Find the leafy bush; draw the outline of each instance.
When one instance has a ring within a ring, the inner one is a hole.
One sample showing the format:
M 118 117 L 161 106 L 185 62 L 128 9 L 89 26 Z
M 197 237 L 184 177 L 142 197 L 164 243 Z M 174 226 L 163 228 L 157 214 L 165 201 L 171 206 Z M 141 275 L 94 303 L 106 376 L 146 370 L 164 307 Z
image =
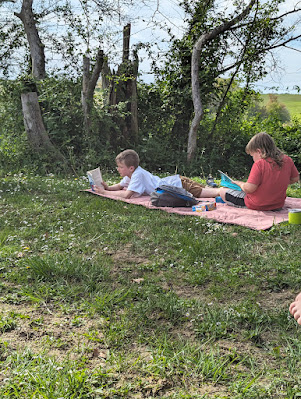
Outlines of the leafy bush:
M 117 153 L 127 148 L 133 148 L 140 154 L 142 166 L 152 171 L 205 176 L 210 173 L 217 177 L 219 168 L 238 178 L 246 176 L 252 164 L 251 159 L 245 152 L 245 146 L 252 136 L 261 131 L 271 134 L 280 148 L 292 157 L 299 169 L 301 164 L 300 155 L 300 120 L 296 119 L 285 125 L 277 112 L 269 112 L 255 104 L 259 94 L 252 92 L 247 92 L 237 87 L 229 93 L 216 121 L 217 107 L 212 104 L 206 111 L 200 126 L 198 138 L 198 147 L 195 158 L 189 165 L 186 160 L 187 139 L 192 110 L 192 105 L 189 91 L 183 87 L 175 93 L 171 93 L 172 87 L 169 83 L 162 80 L 150 85 L 141 83 L 138 85 L 139 129 L 139 140 L 136 144 L 129 142 L 126 147 L 120 145 L 124 140 L 117 140 L 120 133 L 115 116 L 104 104 L 100 90 L 96 92 L 94 109 L 92 115 L 92 132 L 89 138 L 84 134 L 81 101 L 81 81 L 62 77 L 50 77 L 37 84 L 42 112 L 46 129 L 53 143 L 63 153 L 75 173 L 83 173 L 89 168 L 99 165 L 110 170 L 115 168 L 114 160 Z M 60 165 L 49 161 L 46 154 L 42 155 L 35 152 L 30 148 L 25 132 L 20 97 L 23 86 L 23 81 L 2 81 L 0 88 L 1 92 L 0 111 L 0 166 L 2 170 L 15 172 L 27 170 L 41 172 L 58 172 L 62 170 Z M 122 108 L 114 110 L 122 117 L 123 113 Z M 179 95 L 183 89 L 183 98 Z
M 292 158 L 296 166 L 300 171 L 301 167 L 301 124 L 299 119 L 295 118 L 290 125 L 286 124 L 278 126 L 278 129 L 271 133 L 280 149 L 284 151 L 288 155 Z

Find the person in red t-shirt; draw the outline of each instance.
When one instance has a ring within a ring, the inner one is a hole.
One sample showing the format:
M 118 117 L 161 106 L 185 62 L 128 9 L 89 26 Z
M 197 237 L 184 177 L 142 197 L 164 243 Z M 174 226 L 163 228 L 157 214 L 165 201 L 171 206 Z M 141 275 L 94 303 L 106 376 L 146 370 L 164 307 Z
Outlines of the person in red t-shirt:
M 274 210 L 281 209 L 284 204 L 286 196 L 286 192 L 288 185 L 292 184 L 299 181 L 299 173 L 291 158 L 283 153 L 276 146 L 271 136 L 264 132 L 255 135 L 249 142 L 246 147 L 246 152 L 253 157 L 254 162 L 249 176 L 247 182 L 237 181 L 233 181 L 243 190 L 241 191 L 224 188 L 220 188 L 220 195 L 224 201 L 232 205 L 257 210 Z

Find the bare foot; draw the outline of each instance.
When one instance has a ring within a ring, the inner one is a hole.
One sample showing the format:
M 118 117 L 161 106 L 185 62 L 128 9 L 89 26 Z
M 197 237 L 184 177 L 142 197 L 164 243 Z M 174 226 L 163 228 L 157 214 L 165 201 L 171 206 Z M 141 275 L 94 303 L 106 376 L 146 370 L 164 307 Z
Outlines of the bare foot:
M 297 322 L 297 323 L 301 325 L 301 293 L 299 293 L 295 299 L 295 301 L 290 305 L 289 310 L 290 312 Z

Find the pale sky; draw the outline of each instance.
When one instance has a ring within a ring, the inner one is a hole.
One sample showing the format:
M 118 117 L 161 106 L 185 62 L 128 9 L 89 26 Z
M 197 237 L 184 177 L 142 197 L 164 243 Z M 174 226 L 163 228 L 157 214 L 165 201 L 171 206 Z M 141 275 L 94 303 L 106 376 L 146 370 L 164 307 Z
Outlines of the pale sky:
M 159 51 L 159 56 L 163 57 L 163 53 L 168 50 L 169 38 L 165 29 L 170 28 L 173 34 L 177 37 L 181 38 L 185 32 L 184 27 L 184 12 L 178 5 L 179 0 L 141 0 L 127 10 L 120 10 L 120 15 L 128 14 L 124 20 L 116 21 L 109 21 L 102 23 L 102 30 L 105 32 L 108 27 L 118 34 L 115 42 L 116 48 L 113 52 L 113 45 L 109 46 L 105 39 L 102 45 L 105 53 L 109 55 L 109 59 L 113 60 L 115 51 L 117 65 L 120 61 L 120 48 L 122 45 L 122 28 L 127 22 L 131 22 L 131 47 L 139 42 L 146 43 L 152 43 L 154 51 Z M 298 46 L 299 51 L 295 51 L 287 48 L 282 48 L 274 51 L 273 57 L 278 60 L 278 65 L 277 70 L 273 70 L 272 65 L 272 58 L 267 55 L 266 62 L 271 71 L 263 81 L 257 82 L 255 89 L 262 92 L 275 92 L 277 87 L 279 93 L 284 92 L 288 92 L 297 93 L 293 86 L 301 86 L 301 37 L 298 42 L 289 44 L 289 46 L 297 48 Z M 142 79 L 146 82 L 150 82 L 154 79 L 150 72 L 150 61 L 145 50 L 139 50 L 140 63 L 139 70 Z M 292 9 L 298 0 L 285 0 L 281 6 L 281 12 Z M 226 9 L 233 10 L 233 1 L 229 0 L 217 0 L 222 10 Z M 82 8 L 78 0 L 70 0 L 75 11 L 82 15 Z M 17 0 L 16 3 L 6 3 L 17 9 L 15 10 L 20 10 L 21 0 Z M 296 17 L 291 16 L 286 23 L 294 24 Z M 297 26 L 299 35 L 301 33 L 301 11 L 300 14 L 300 21 Z M 33 5 L 40 5 L 38 0 L 34 0 Z M 78 47 L 85 51 L 84 46 L 79 43 Z M 123 2 L 117 1 L 113 3 L 117 6 Z M 60 0 L 52 0 L 57 4 Z M 59 59 L 54 62 L 60 63 Z M 301 9 L 301 0 L 299 6 Z
M 156 29 L 152 21 L 154 19 L 158 20 L 168 25 L 176 36 L 181 37 L 184 32 L 183 19 L 184 15 L 182 10 L 178 6 L 176 0 L 161 0 L 153 3 L 159 4 L 158 11 L 152 7 L 145 7 L 139 6 L 139 9 L 135 8 L 131 11 L 130 16 L 132 19 L 132 30 L 131 43 L 148 40 L 158 41 L 168 36 Z M 269 92 L 278 90 L 279 93 L 286 92 L 298 93 L 293 87 L 301 85 L 301 37 L 298 41 L 288 44 L 288 46 L 298 48 L 299 52 L 288 48 L 281 48 L 273 51 L 273 58 L 278 60 L 277 70 L 273 70 L 273 65 L 271 56 L 266 56 L 266 62 L 270 69 L 268 76 L 263 80 L 258 82 L 255 87 L 258 91 L 265 92 Z M 152 75 L 148 75 L 149 69 L 149 62 L 145 59 L 140 65 L 140 70 L 143 74 L 143 80 L 150 83 L 153 79 Z M 297 1 L 293 0 L 286 0 L 281 6 L 281 13 L 293 8 Z M 295 23 L 296 17 L 289 17 L 286 23 Z M 221 6 L 229 5 L 229 1 L 225 0 L 221 0 Z M 301 34 L 301 21 L 298 25 L 298 33 Z M 167 42 L 164 45 L 160 44 L 160 48 L 167 48 Z M 137 15 L 143 15 L 143 17 L 137 17 Z M 298 7 L 301 8 L 300 2 Z M 301 11 L 299 14 L 301 19 Z

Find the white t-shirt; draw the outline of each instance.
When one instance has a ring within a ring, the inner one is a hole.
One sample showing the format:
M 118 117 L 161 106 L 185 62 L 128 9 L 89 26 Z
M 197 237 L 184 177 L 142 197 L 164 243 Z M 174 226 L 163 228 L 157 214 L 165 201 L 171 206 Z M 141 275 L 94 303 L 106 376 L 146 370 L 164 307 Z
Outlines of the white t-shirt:
M 138 196 L 143 195 L 150 195 L 159 185 L 164 184 L 168 184 L 177 187 L 182 187 L 181 179 L 179 175 L 168 176 L 163 178 L 156 176 L 145 170 L 139 166 L 135 170 L 130 178 L 126 176 L 121 180 L 120 185 L 128 190 L 132 191 L 138 194 Z

